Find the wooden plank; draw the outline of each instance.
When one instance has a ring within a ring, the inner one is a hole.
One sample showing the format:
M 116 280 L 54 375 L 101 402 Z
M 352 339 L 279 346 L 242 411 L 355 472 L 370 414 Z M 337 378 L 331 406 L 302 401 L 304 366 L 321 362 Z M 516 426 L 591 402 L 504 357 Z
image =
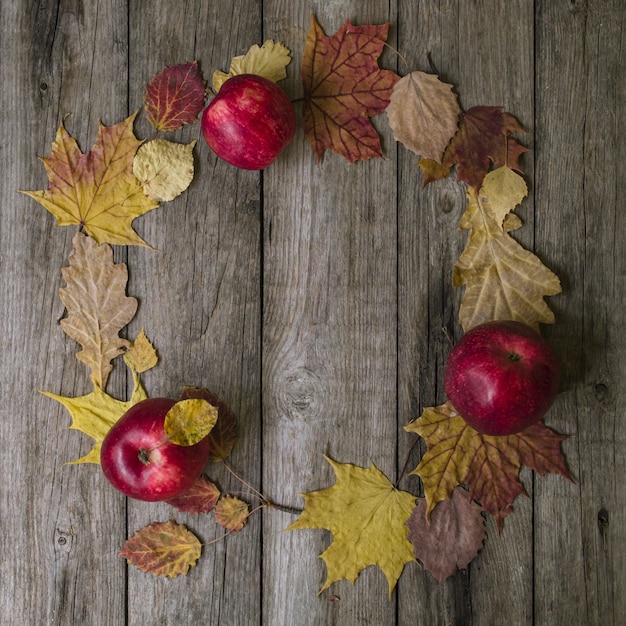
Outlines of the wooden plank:
M 184 144 L 199 138 L 196 150 L 196 174 L 192 186 L 184 195 L 154 212 L 141 222 L 142 231 L 158 253 L 139 249 L 130 251 L 131 289 L 143 303 L 133 329 L 136 333 L 143 326 L 156 343 L 162 362 L 144 378 L 150 394 L 175 397 L 186 384 L 210 389 L 230 405 L 239 420 L 240 438 L 227 462 L 253 485 L 260 486 L 260 308 L 261 304 L 260 201 L 260 173 L 240 171 L 217 159 L 207 148 L 197 123 L 169 137 Z M 155 579 L 132 568 L 129 572 L 128 623 L 181 624 L 215 623 L 232 624 L 254 624 L 261 604 L 261 517 L 255 514 L 243 532 L 221 539 L 223 532 L 211 516 L 177 515 L 170 506 L 129 502 L 129 534 L 155 520 L 165 521 L 171 517 L 191 528 L 206 545 L 199 563 L 184 580 Z M 160 3 L 158 11 L 146 11 L 136 2 L 130 7 L 131 56 L 130 93 L 133 106 L 141 103 L 145 83 L 163 67 L 196 59 L 209 82 L 215 69 L 227 70 L 232 56 L 242 54 L 261 37 L 261 3 L 253 0 L 225 3 L 187 2 L 183 12 L 177 2 Z M 209 476 L 225 490 L 239 493 L 245 489 L 219 465 L 208 467 Z M 145 138 L 151 134 L 145 122 L 138 124 Z
M 563 365 L 562 393 L 549 421 L 556 429 L 572 436 L 564 445 L 577 484 L 573 485 L 556 480 L 537 481 L 536 534 L 536 623 L 551 623 L 556 614 L 563 623 L 622 624 L 626 618 L 625 582 L 626 488 L 623 479 L 626 455 L 624 404 L 624 313 L 619 303 L 624 292 L 624 247 L 626 230 L 621 208 L 625 179 L 620 165 L 626 153 L 623 142 L 626 86 L 623 74 L 625 8 L 623 2 L 578 2 L 537 4 L 537 83 L 538 135 L 542 147 L 537 152 L 537 224 L 543 226 L 537 237 L 544 255 L 558 265 L 565 289 L 558 301 L 558 323 L 549 333 L 560 353 Z
M 369 467 L 372 462 L 391 478 L 395 470 L 396 250 L 396 184 L 393 146 L 386 158 L 351 165 L 340 156 L 327 152 L 320 165 L 300 129 L 293 143 L 264 176 L 264 323 L 263 328 L 264 488 L 270 497 L 286 504 L 303 506 L 299 493 L 332 486 L 335 477 L 321 455 L 326 454 L 338 461 Z M 394 624 L 395 606 L 389 601 L 386 581 L 379 568 L 366 568 L 353 587 L 344 580 L 318 595 L 326 579 L 326 568 L 319 555 L 329 545 L 329 533 L 319 530 L 282 531 L 294 518 L 269 511 L 264 517 L 264 589 L 263 622 L 269 624 L 373 623 Z M 301 97 L 300 69 L 311 9 L 303 3 L 264 1 L 265 36 L 281 39 L 292 48 L 293 60 L 286 88 L 292 99 Z M 349 18 L 356 24 L 377 24 L 396 20 L 394 3 L 373 1 L 322 4 L 316 8 L 317 20 L 330 36 Z M 385 148 L 392 146 L 388 132 L 384 132 Z
M 62 283 L 60 269 L 66 262 L 75 229 L 56 229 L 54 219 L 30 198 L 16 194 L 16 189 L 47 188 L 47 175 L 35 156 L 49 154 L 56 129 L 68 112 L 67 128 L 87 151 L 95 140 L 99 118 L 110 124 L 126 115 L 127 59 L 125 5 L 116 1 L 71 5 L 52 3 L 3 3 L 0 24 L 2 94 L 0 110 L 4 133 L 0 157 L 4 180 L 1 187 L 2 237 L 1 283 L 3 348 L 0 362 L 3 397 L 0 410 L 2 491 L 1 576 L 0 604 L 5 610 L 3 621 L 14 624 L 81 623 L 102 624 L 125 623 L 125 566 L 115 554 L 124 534 L 125 518 L 123 502 L 103 486 L 97 466 L 69 466 L 64 464 L 87 453 L 92 441 L 69 428 L 70 420 L 64 408 L 36 392 L 40 389 L 71 396 L 91 391 L 86 367 L 73 358 L 78 346 L 64 335 L 57 322 L 64 312 L 57 292 Z M 113 393 L 125 391 L 125 381 L 115 374 L 108 389 Z

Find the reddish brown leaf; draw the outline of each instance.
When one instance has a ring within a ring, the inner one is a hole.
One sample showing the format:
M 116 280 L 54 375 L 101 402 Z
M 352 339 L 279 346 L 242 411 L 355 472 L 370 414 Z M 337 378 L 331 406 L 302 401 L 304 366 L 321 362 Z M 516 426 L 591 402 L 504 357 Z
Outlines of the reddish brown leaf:
M 511 169 L 522 172 L 519 162 L 519 157 L 528 150 L 509 135 L 516 132 L 524 132 L 523 128 L 513 116 L 502 111 L 501 107 L 476 106 L 463 114 L 458 131 L 446 149 L 440 164 L 424 158 L 419 164 L 423 171 L 425 184 L 446 176 L 453 165 L 457 165 L 457 179 L 466 182 L 478 191 L 485 176 L 492 166 L 499 167 L 506 165 Z
M 442 582 L 459 570 L 466 568 L 479 552 L 486 537 L 486 529 L 481 507 L 470 499 L 469 492 L 458 486 L 453 492 L 450 499 L 440 502 L 433 511 L 428 522 L 426 515 L 427 504 L 425 498 L 419 498 L 418 503 L 407 523 L 409 530 L 408 538 L 413 545 L 416 558 L 420 560 L 426 570 L 430 571 L 438 581 Z
M 204 399 L 212 405 L 218 408 L 218 419 L 216 424 L 208 435 L 212 443 L 211 450 L 209 457 L 209 461 L 221 461 L 228 457 L 238 438 L 236 419 L 227 404 L 222 401 L 214 394 L 206 389 L 189 386 L 185 386 L 182 391 L 179 400 L 194 398 Z
M 204 105 L 205 93 L 205 83 L 200 72 L 196 61 L 168 67 L 154 76 L 148 84 L 144 96 L 147 118 L 157 130 L 166 132 L 176 130 L 185 124 L 190 124 L 195 122 Z
M 384 111 L 388 106 L 392 90 L 399 78 L 393 71 L 379 69 L 378 58 L 382 52 L 390 24 L 354 26 L 348 21 L 331 37 L 326 36 L 313 16 L 305 47 L 302 68 L 302 77 L 304 92 L 303 126 L 307 137 L 312 145 L 319 161 L 326 148 L 344 156 L 351 162 L 382 156 L 380 140 L 369 118 Z
M 249 514 L 249 508 L 247 503 L 238 498 L 228 495 L 224 495 L 218 502 L 215 508 L 215 518 L 217 523 L 225 529 L 231 532 L 236 532 L 241 531 L 247 521 Z
M 559 474 L 571 480 L 560 446 L 565 437 L 556 433 L 540 422 L 519 433 L 503 437 L 486 436 L 471 428 L 449 402 L 441 406 L 426 408 L 419 419 L 405 427 L 407 431 L 417 433 L 425 439 L 428 449 L 413 474 L 419 475 L 423 482 L 428 505 L 427 515 L 431 514 L 437 503 L 447 499 L 455 487 L 463 484 L 467 485 L 471 497 L 478 502 L 495 517 L 499 530 L 501 530 L 504 519 L 512 510 L 512 504 L 517 496 L 526 492 L 518 477 L 522 464 L 543 474 L 550 472 Z
M 221 494 L 217 486 L 213 483 L 205 476 L 201 476 L 191 488 L 182 494 L 166 502 L 181 512 L 195 514 L 208 513 L 212 511 L 216 504 Z
M 191 567 L 195 565 L 201 553 L 201 545 L 198 539 L 183 525 L 170 521 L 163 523 L 153 523 L 140 530 L 125 542 L 120 554 L 139 569 L 147 573 L 151 573 L 156 576 L 165 576 L 173 578 L 179 575 L 185 575 Z

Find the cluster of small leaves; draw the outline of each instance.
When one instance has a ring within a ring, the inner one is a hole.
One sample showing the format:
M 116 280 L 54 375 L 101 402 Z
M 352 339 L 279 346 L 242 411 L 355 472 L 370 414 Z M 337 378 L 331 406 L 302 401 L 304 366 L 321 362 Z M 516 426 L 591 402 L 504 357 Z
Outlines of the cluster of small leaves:
M 453 285 L 465 287 L 458 319 L 465 331 L 487 320 L 514 319 L 535 327 L 555 320 L 544 298 L 560 292 L 559 278 L 508 234 L 522 225 L 514 210 L 528 194 L 519 159 L 527 149 L 511 136 L 524 130 L 512 115 L 495 106 L 481 106 L 462 111 L 452 85 L 444 83 L 435 75 L 414 70 L 403 77 L 378 65 L 390 24 L 355 26 L 347 20 L 333 36 L 327 36 L 313 16 L 302 57 L 303 129 L 319 161 L 327 149 L 353 162 L 383 156 L 379 137 L 369 118 L 385 112 L 395 139 L 418 156 L 425 186 L 456 172 L 458 181 L 467 185 L 467 206 L 458 226 L 469 231 L 468 244 L 454 267 Z M 186 145 L 159 138 L 144 143 L 133 135 L 136 113 L 112 127 L 99 126 L 97 142 L 84 154 L 62 124 L 57 131 L 50 157 L 42 159 L 49 178 L 48 189 L 25 192 L 53 214 L 60 225 L 78 225 L 68 267 L 62 270 L 66 285 L 59 293 L 67 312 L 61 328 L 82 346 L 76 357 L 89 368 L 94 391 L 76 399 L 46 393 L 66 407 L 72 417 L 72 426 L 96 440 L 93 449 L 75 463 L 99 463 L 100 445 L 108 430 L 131 405 L 147 397 L 139 375 L 158 364 L 157 354 L 143 331 L 131 342 L 118 335 L 136 314 L 137 300 L 126 295 L 127 271 L 125 264 L 114 264 L 111 244 L 149 246 L 133 229 L 133 220 L 184 192 L 192 182 L 194 141 Z M 305 509 L 289 529 L 328 528 L 334 541 L 322 555 L 329 571 L 324 589 L 342 577 L 354 582 L 363 568 L 378 564 L 387 578 L 390 594 L 406 564 L 419 559 L 439 582 L 468 565 L 480 550 L 485 538 L 484 510 L 494 516 L 499 530 L 517 495 L 526 493 L 519 479 L 521 466 L 570 478 L 560 447 L 563 437 L 540 423 L 509 437 L 487 437 L 471 429 L 448 402 L 441 406 L 425 408 L 421 417 L 405 428 L 425 440 L 428 450 L 413 472 L 424 483 L 424 499 L 398 489 L 374 466 L 368 469 L 327 459 L 336 473 L 336 485 L 304 495 Z M 205 103 L 205 83 L 196 61 L 163 69 L 149 81 L 144 96 L 146 116 L 157 132 L 170 132 L 196 121 Z M 127 541 L 120 554 L 145 572 L 172 577 L 186 573 L 201 555 L 201 543 L 187 528 L 171 521 L 147 525 Z M 227 533 L 242 530 L 250 513 L 248 503 L 227 495 L 204 475 L 188 492 L 168 502 L 181 513 L 212 514 Z M 207 390 L 187 386 L 180 396 L 180 406 L 197 405 L 212 441 L 213 461 L 224 461 L 237 439 L 236 423 L 227 406 Z M 232 59 L 228 72 L 215 71 L 211 82 L 215 93 L 230 76 L 252 72 L 278 82 L 285 78 L 291 52 L 282 44 L 268 41 Z M 104 391 L 114 359 L 122 355 L 135 383 L 130 400 L 119 401 Z M 205 432 L 187 422 L 184 413 L 172 416 L 171 436 L 194 439 Z M 272 505 L 258 493 L 262 507 Z

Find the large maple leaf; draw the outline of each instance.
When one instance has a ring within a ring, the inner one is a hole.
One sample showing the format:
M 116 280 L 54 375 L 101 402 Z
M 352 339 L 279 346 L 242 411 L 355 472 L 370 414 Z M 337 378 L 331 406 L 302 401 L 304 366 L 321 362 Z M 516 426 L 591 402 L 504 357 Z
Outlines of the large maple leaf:
M 326 36 L 313 16 L 312 23 L 306 42 L 301 72 L 304 90 L 303 126 L 307 137 L 312 145 L 319 161 L 327 148 L 341 155 L 351 162 L 382 156 L 380 139 L 369 118 L 384 111 L 388 106 L 392 90 L 399 78 L 393 71 L 379 69 L 377 60 L 382 52 L 390 24 L 354 26 L 348 21 L 331 37 Z
M 540 323 L 554 323 L 554 315 L 543 297 L 558 294 L 561 290 L 560 281 L 556 275 L 543 264 L 537 256 L 525 249 L 507 233 L 521 226 L 521 220 L 514 214 L 507 214 L 501 207 L 497 212 L 490 205 L 497 202 L 491 202 L 483 187 L 478 195 L 471 187 L 468 191 L 468 207 L 460 223 L 460 229 L 471 230 L 466 247 L 455 265 L 453 279 L 454 286 L 466 286 L 458 316 L 465 331 L 481 323 L 501 319 L 520 321 L 534 328 L 538 328 Z
M 449 498 L 454 488 L 463 484 L 467 485 L 471 497 L 493 515 L 500 530 L 506 515 L 512 511 L 512 504 L 517 496 L 526 492 L 518 477 L 522 466 L 529 467 L 540 474 L 555 473 L 572 480 L 561 450 L 561 443 L 566 437 L 553 431 L 540 422 L 516 434 L 500 437 L 483 435 L 468 425 L 449 402 L 440 406 L 426 408 L 419 419 L 404 427 L 407 431 L 416 433 L 426 440 L 428 450 L 413 473 L 419 475 L 424 485 L 427 506 L 426 515 L 430 514 L 438 503 Z
M 135 153 L 142 142 L 135 137 L 133 128 L 136 113 L 123 121 L 109 127 L 99 124 L 97 140 L 90 151 L 83 154 L 74 138 L 70 136 L 63 124 L 58 128 L 50 157 L 42 158 L 49 180 L 49 187 L 45 190 L 23 192 L 37 201 L 56 217 L 59 226 L 79 225 L 98 242 L 125 245 L 147 245 L 131 227 L 134 219 L 157 207 L 158 203 L 145 196 L 141 185 L 134 175 L 132 170 Z
M 412 546 L 407 537 L 408 530 L 405 524 L 409 518 L 415 505 L 415 497 L 394 487 L 382 472 L 373 465 L 368 469 L 340 463 L 326 457 L 336 474 L 336 484 L 329 488 L 304 494 L 305 506 L 302 515 L 287 529 L 324 528 L 333 533 L 333 542 L 321 555 L 327 566 L 327 579 L 322 589 L 328 588 L 332 583 L 345 578 L 354 583 L 362 570 L 371 565 L 378 565 L 386 576 L 391 594 L 406 563 L 415 561 Z
M 523 128 L 511 114 L 502 111 L 500 107 L 477 106 L 470 109 L 462 115 L 458 131 L 448 145 L 440 163 L 431 159 L 422 159 L 418 164 L 423 171 L 425 184 L 446 176 L 456 163 L 458 180 L 466 182 L 477 191 L 481 186 L 484 178 L 492 166 L 496 167 L 507 166 L 511 169 L 522 172 L 518 158 L 528 150 L 509 135 L 513 133 L 524 132 Z

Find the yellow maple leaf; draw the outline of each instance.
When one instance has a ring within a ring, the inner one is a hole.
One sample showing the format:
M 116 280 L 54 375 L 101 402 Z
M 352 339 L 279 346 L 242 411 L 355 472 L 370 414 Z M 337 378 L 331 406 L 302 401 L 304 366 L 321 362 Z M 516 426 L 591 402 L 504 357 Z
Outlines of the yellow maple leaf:
M 521 226 L 521 220 L 513 213 L 507 214 L 501 226 L 494 214 L 483 205 L 483 199 L 471 187 L 468 191 L 468 207 L 460 222 L 460 229 L 470 230 L 469 240 L 454 269 L 453 282 L 455 286 L 466 286 L 459 312 L 460 322 L 465 331 L 484 322 L 495 320 L 513 320 L 522 322 L 536 329 L 540 323 L 554 323 L 554 315 L 544 300 L 545 296 L 558 294 L 561 290 L 559 278 L 541 262 L 538 257 L 518 244 L 508 233 Z
M 69 463 L 71 464 L 88 463 L 100 463 L 100 451 L 102 442 L 110 429 L 122 416 L 129 408 L 138 402 L 147 398 L 147 395 L 139 380 L 137 373 L 131 369 L 134 381 L 134 391 L 129 401 L 125 402 L 117 400 L 102 390 L 99 386 L 94 384 L 94 390 L 87 395 L 76 397 L 66 397 L 47 392 L 42 393 L 62 404 L 68 411 L 72 419 L 70 428 L 78 430 L 93 438 L 96 442 L 89 454 Z
M 266 40 L 261 47 L 255 44 L 248 51 L 245 55 L 234 57 L 231 61 L 229 72 L 215 71 L 212 78 L 213 89 L 218 92 L 225 81 L 232 76 L 243 74 L 254 74 L 262 76 L 277 83 L 287 77 L 286 66 L 291 62 L 290 50 L 281 43 L 270 40 Z
M 416 499 L 413 495 L 395 488 L 383 473 L 374 465 L 367 469 L 349 464 L 341 464 L 325 456 L 336 474 L 336 484 L 329 488 L 304 494 L 305 503 L 304 512 L 287 530 L 311 528 L 328 529 L 333 535 L 333 543 L 320 555 L 327 565 L 327 579 L 321 591 L 328 588 L 332 583 L 345 578 L 354 583 L 362 570 L 371 565 L 378 565 L 386 576 L 391 594 L 406 563 L 415 561 L 412 544 L 408 541 L 408 529 L 406 523 L 415 507 Z
M 137 300 L 126 295 L 128 272 L 125 263 L 113 263 L 113 251 L 108 244 L 99 245 L 91 238 L 77 231 L 73 239 L 73 250 L 69 257 L 69 266 L 62 269 L 62 274 L 67 286 L 58 291 L 68 315 L 59 322 L 65 333 L 77 341 L 83 348 L 75 356 L 91 369 L 91 377 L 95 384 L 104 389 L 112 367 L 111 361 L 121 353 L 128 344 L 127 340 L 120 337 L 119 333 L 133 318 L 137 309 Z
M 180 144 L 161 139 L 156 139 L 143 144 L 138 150 L 133 162 L 133 173 L 141 183 L 146 196 L 158 202 L 171 201 L 186 190 L 192 182 L 194 174 L 194 164 L 193 149 L 196 144 L 195 140 L 188 144 Z
M 41 159 L 49 177 L 49 187 L 44 190 L 22 192 L 37 201 L 56 217 L 59 226 L 79 225 L 99 243 L 107 243 L 123 245 L 147 245 L 131 227 L 134 219 L 157 207 L 158 203 L 145 196 L 142 186 L 133 174 L 132 165 L 135 154 L 141 143 L 134 135 L 133 125 L 137 112 L 121 122 L 109 127 L 99 124 L 97 139 L 91 151 L 83 154 L 74 138 L 70 136 L 63 124 L 58 128 L 50 157 Z

